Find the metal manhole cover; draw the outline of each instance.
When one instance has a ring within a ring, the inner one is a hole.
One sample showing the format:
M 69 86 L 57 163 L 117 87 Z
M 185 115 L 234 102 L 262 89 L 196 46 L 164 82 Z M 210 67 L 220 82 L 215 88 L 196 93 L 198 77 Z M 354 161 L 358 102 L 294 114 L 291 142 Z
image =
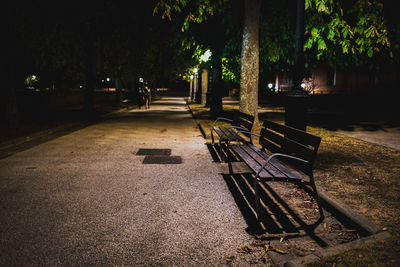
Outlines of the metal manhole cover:
M 170 155 L 171 153 L 171 149 L 139 149 L 136 155 Z
M 149 155 L 145 157 L 143 161 L 143 164 L 181 164 L 182 162 L 182 158 L 179 156 L 174 156 L 156 155 Z

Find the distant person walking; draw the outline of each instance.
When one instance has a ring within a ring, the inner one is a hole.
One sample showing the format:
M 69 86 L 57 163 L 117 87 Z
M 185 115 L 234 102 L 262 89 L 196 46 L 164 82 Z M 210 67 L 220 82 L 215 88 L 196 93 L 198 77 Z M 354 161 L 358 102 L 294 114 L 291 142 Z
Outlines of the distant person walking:
M 141 106 L 145 104 L 145 98 L 144 89 L 141 85 L 140 87 L 139 85 L 137 95 L 137 100 L 138 108 L 141 109 Z
M 148 85 L 147 84 L 144 88 L 144 95 L 145 109 L 150 109 L 151 99 L 151 91 Z

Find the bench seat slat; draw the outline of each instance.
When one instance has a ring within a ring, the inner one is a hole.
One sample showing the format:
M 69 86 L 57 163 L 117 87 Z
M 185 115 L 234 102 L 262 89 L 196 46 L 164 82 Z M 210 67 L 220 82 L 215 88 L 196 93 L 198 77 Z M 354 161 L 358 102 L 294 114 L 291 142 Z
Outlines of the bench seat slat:
M 250 168 L 256 173 L 261 166 L 256 160 L 255 160 L 239 145 L 230 145 L 231 149 L 241 157 Z M 260 177 L 271 178 L 273 178 L 273 176 L 268 172 L 264 169 L 260 174 Z
M 260 150 L 257 152 L 250 148 L 246 145 L 230 145 L 231 149 L 241 157 L 246 164 L 255 172 L 257 172 L 261 166 L 265 161 L 269 155 Z M 259 175 L 259 178 L 284 180 L 289 179 L 296 179 L 301 180 L 304 179 L 300 176 L 295 174 L 282 164 L 278 160 L 272 159 L 269 163 Z M 262 157 L 258 152 L 265 153 Z M 262 159 L 259 161 L 255 158 Z
M 219 138 L 223 141 L 232 141 L 236 140 L 243 141 L 245 140 L 241 137 L 239 136 L 236 136 L 236 132 L 235 130 L 231 128 L 221 127 L 214 127 L 215 132 L 218 134 Z
M 286 166 L 278 160 L 276 159 L 278 158 L 274 158 L 270 161 L 273 166 L 281 172 L 285 174 L 285 176 L 286 176 L 291 179 L 302 179 L 300 174 L 295 173 L 297 172 L 292 171 L 292 168 Z M 249 147 L 251 147 L 251 149 L 255 150 L 266 159 L 271 155 L 263 150 L 262 150 L 254 145 L 250 145 L 249 143 Z
M 265 162 L 268 157 L 264 157 L 262 153 L 259 153 L 263 151 L 257 151 L 253 148 L 247 145 L 241 145 L 242 149 L 244 150 L 256 160 L 260 165 L 261 166 Z M 269 172 L 270 172 L 273 177 L 286 178 L 287 176 L 284 172 L 280 171 L 274 164 L 274 160 L 273 160 L 269 162 L 270 163 L 266 166 L 268 171 Z

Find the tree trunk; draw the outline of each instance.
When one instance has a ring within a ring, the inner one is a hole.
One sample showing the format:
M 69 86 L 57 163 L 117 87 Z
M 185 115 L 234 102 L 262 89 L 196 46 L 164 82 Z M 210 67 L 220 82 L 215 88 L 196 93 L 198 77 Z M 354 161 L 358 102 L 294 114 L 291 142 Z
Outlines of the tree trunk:
M 221 115 L 222 111 L 222 89 L 223 91 L 221 78 L 222 74 L 222 62 L 220 58 L 220 56 L 212 72 L 212 80 L 210 98 L 210 111 L 213 118 L 216 118 Z
M 259 68 L 259 21 L 261 2 L 260 0 L 245 0 L 243 38 L 242 42 L 241 63 L 240 90 L 240 111 L 254 116 L 258 122 L 258 90 Z

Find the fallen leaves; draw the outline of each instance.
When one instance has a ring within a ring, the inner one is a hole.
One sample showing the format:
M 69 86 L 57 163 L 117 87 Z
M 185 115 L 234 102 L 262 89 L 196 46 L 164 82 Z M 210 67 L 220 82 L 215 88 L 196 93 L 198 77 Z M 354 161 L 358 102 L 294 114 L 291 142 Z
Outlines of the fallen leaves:
M 352 241 L 360 238 L 360 236 L 357 230 L 350 229 L 352 230 L 342 230 L 338 235 L 338 236 L 337 240 L 342 242 L 345 243 L 350 242 Z
M 264 248 L 266 252 L 271 251 L 278 252 L 276 253 L 283 254 L 288 254 L 289 252 L 278 248 L 274 246 L 272 246 L 270 241 L 257 241 L 251 244 L 254 246 L 263 247 L 265 247 Z M 283 240 L 283 238 L 280 239 L 282 240 L 281 243 Z
M 240 253 L 251 253 L 252 251 L 252 249 L 245 245 L 242 245 L 240 249 L 237 251 Z

